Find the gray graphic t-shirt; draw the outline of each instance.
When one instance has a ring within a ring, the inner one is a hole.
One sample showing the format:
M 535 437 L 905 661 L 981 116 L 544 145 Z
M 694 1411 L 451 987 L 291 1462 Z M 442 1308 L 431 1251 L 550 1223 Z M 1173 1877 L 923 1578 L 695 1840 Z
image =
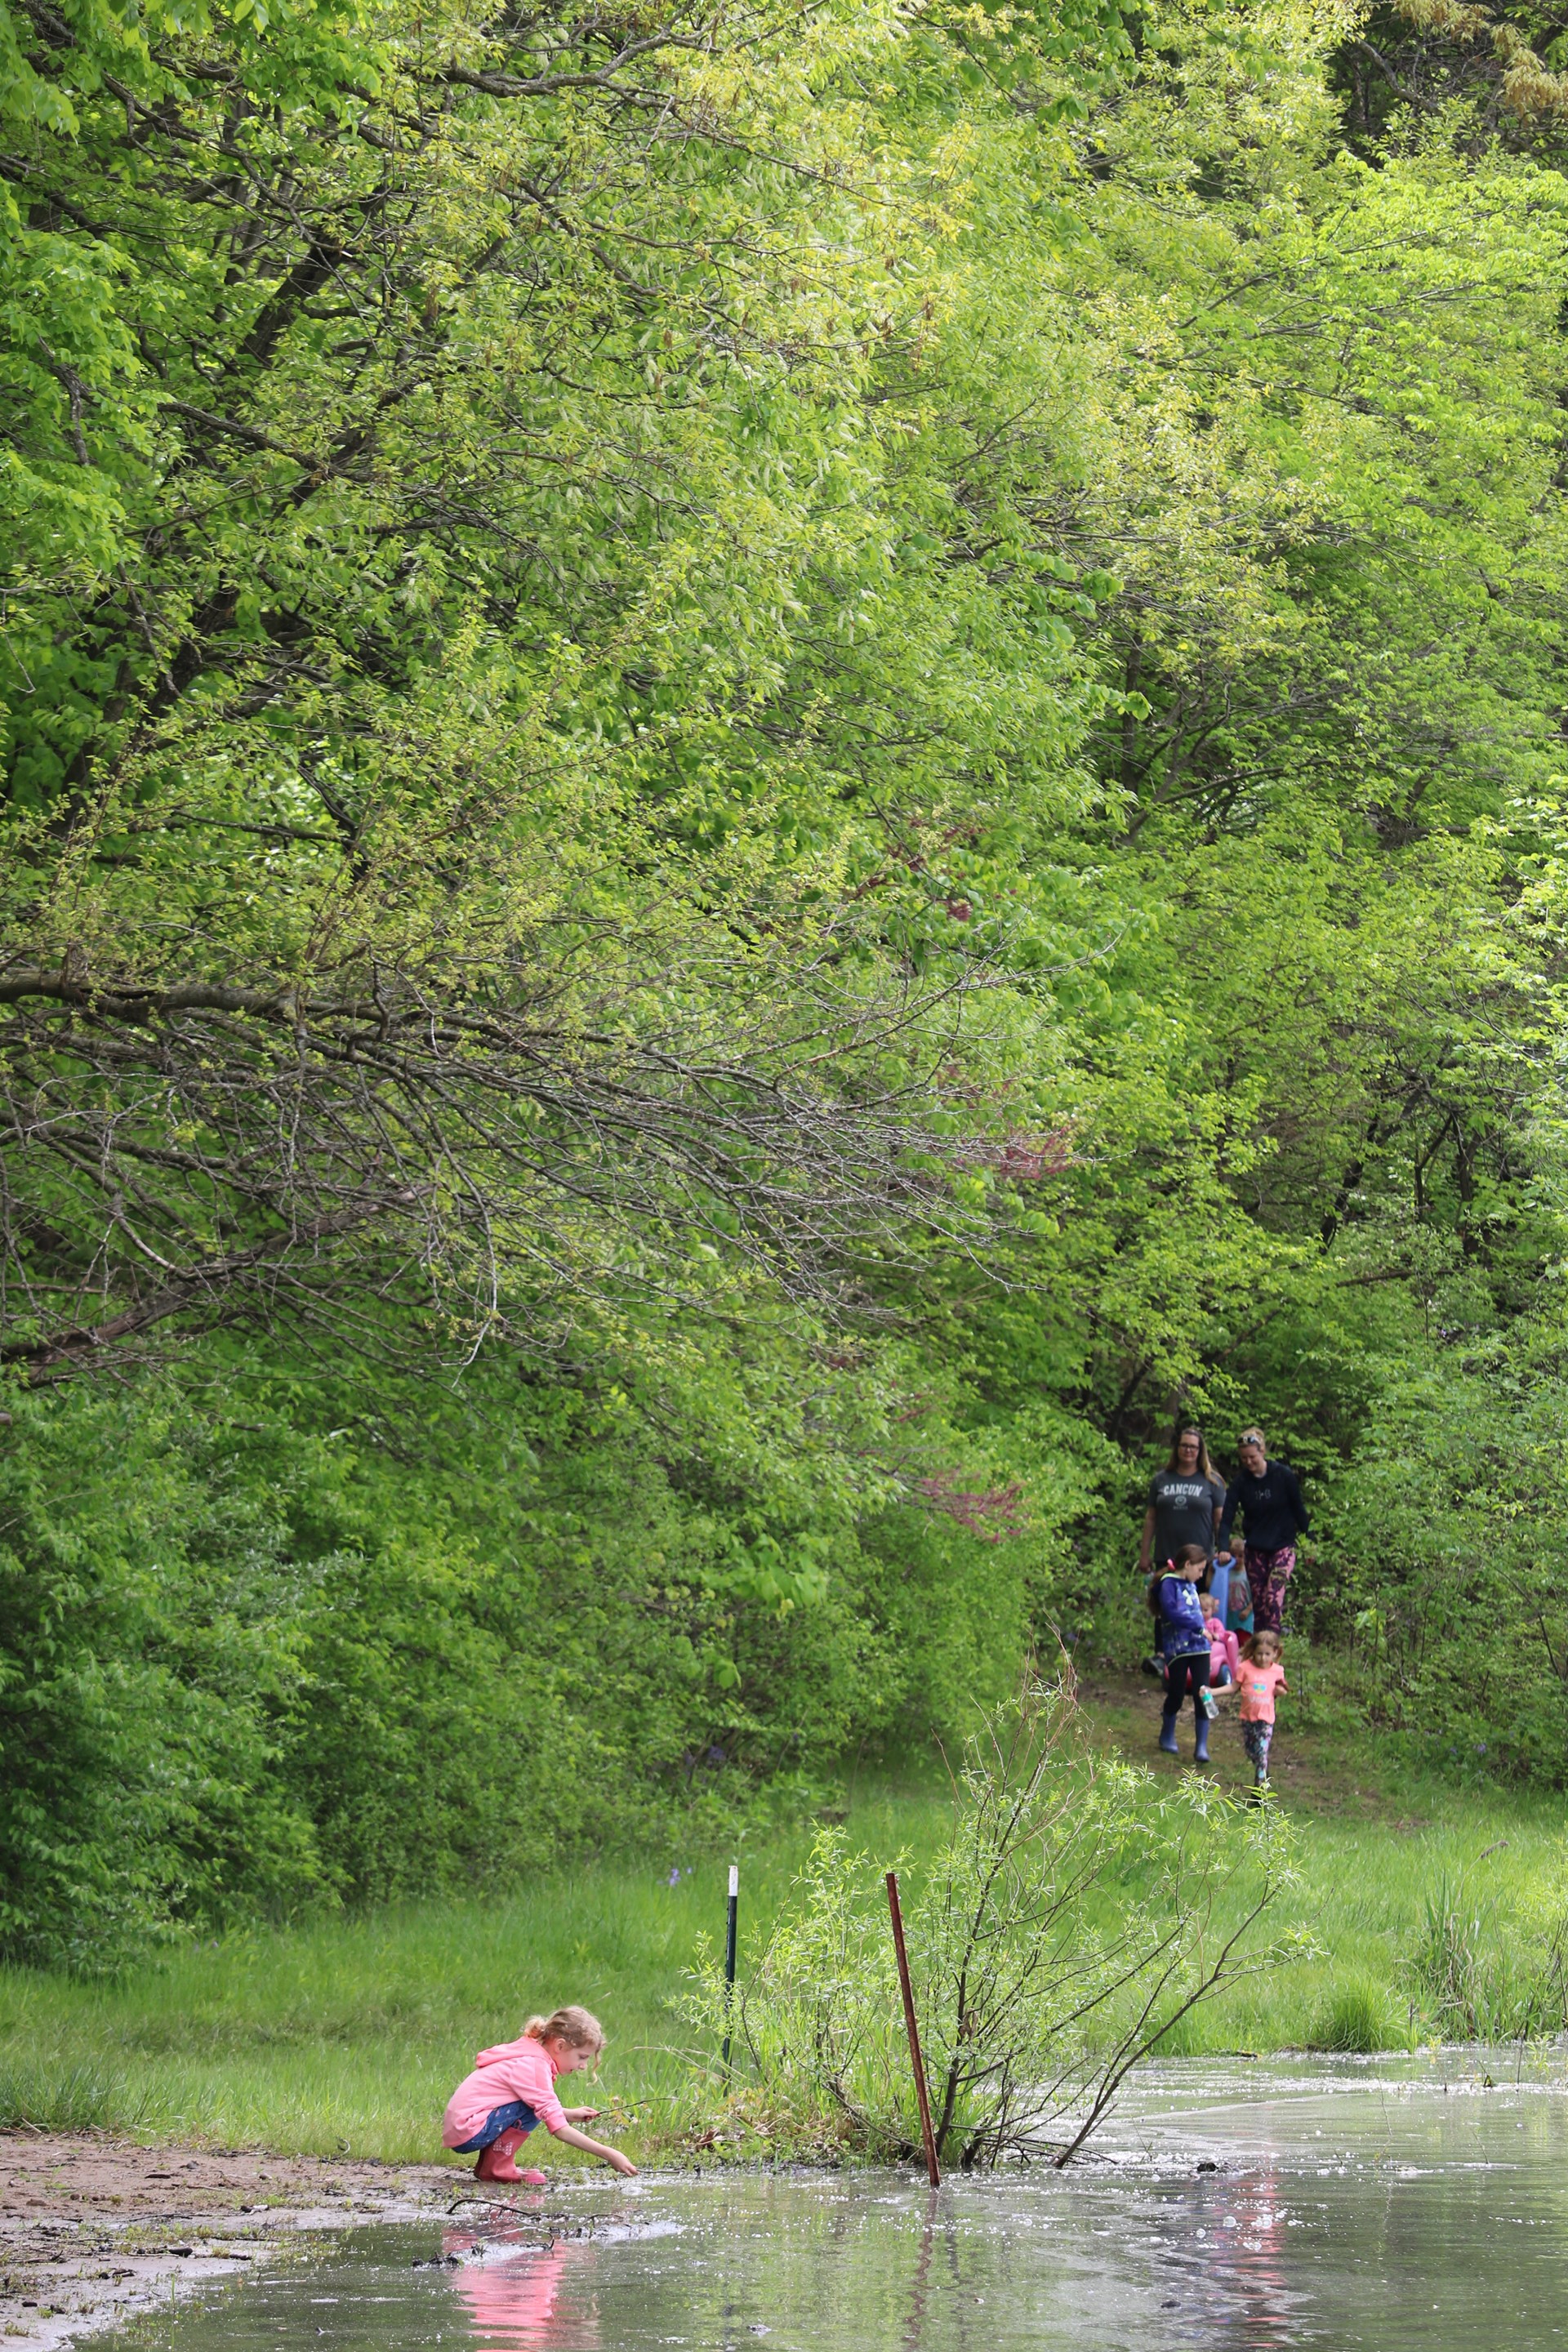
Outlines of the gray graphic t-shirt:
M 1148 1499 L 1154 1511 L 1153 1563 L 1158 1570 L 1187 1543 L 1198 1543 L 1212 1555 L 1215 1507 L 1224 1500 L 1225 1490 L 1221 1483 L 1197 1470 L 1190 1474 L 1162 1470 L 1151 1481 Z

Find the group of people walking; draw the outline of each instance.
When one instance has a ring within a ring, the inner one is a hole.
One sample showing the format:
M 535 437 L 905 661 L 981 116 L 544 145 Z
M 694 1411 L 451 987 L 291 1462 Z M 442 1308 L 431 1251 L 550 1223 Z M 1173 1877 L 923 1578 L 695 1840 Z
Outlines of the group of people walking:
M 1284 1605 L 1300 1538 L 1310 1528 L 1296 1473 L 1283 1461 L 1270 1460 L 1262 1429 L 1247 1428 L 1238 1439 L 1238 1469 L 1227 1486 L 1213 1469 L 1202 1427 L 1187 1422 L 1177 1426 L 1168 1464 L 1151 1481 L 1139 1560 L 1157 1626 L 1156 1654 L 1148 1664 L 1166 1686 L 1159 1746 L 1168 1753 L 1177 1753 L 1176 1727 L 1183 1705 L 1190 1695 L 1196 1720 L 1194 1761 L 1208 1761 L 1208 1728 L 1222 1689 L 1237 1694 L 1244 1741 L 1259 1790 L 1267 1789 L 1277 1692 L 1288 1689 L 1283 1667 Z M 1234 1541 L 1238 1519 L 1245 1540 Z

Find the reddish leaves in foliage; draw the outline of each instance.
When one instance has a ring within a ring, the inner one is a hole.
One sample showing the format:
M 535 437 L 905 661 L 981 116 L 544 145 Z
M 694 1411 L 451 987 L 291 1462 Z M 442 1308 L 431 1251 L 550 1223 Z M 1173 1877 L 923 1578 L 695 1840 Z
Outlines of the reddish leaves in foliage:
M 981 1539 L 994 1542 L 1020 1531 L 1023 1486 L 1016 1481 L 987 1490 L 962 1486 L 952 1473 L 943 1472 L 918 1479 L 915 1490 L 931 1508 L 945 1514 Z

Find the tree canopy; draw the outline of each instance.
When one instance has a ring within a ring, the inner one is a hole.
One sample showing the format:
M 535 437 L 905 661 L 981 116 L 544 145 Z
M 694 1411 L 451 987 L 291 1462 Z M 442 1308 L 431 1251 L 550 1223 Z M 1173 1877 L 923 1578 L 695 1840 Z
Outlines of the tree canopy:
M 1561 1591 L 1564 520 L 1568 29 L 1450 0 L 956 5 L 956 0 L 692 0 L 647 8 L 24 3 L 0 17 L 5 857 L 0 875 L 0 1192 L 9 1649 L 0 1668 L 5 1931 L 43 1954 L 240 1906 L 507 1867 L 531 1822 L 605 1838 L 684 1808 L 786 1801 L 851 1748 L 953 1725 L 1038 1643 L 1124 1607 L 1136 1487 L 1173 1409 L 1264 1421 L 1324 1497 L 1304 1622 L 1361 1658 L 1389 1719 L 1509 1771 L 1568 1774 L 1568 1623 Z M 517 1742 L 478 1769 L 432 1730 L 475 1685 L 496 1709 L 541 1649 Z M 327 1689 L 378 1711 L 391 1780 L 352 1764 Z M 1505 1723 L 1478 1666 L 1484 1633 L 1530 1683 Z

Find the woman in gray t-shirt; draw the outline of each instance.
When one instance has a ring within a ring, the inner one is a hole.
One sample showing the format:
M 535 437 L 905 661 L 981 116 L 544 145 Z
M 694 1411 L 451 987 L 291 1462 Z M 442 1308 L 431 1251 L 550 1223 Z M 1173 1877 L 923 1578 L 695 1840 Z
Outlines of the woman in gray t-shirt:
M 1196 1424 L 1181 1424 L 1176 1430 L 1168 1464 L 1151 1482 L 1141 1541 L 1140 1571 L 1145 1575 L 1177 1556 L 1184 1544 L 1200 1543 L 1213 1560 L 1217 1526 L 1226 1490 L 1210 1465 L 1203 1432 Z

